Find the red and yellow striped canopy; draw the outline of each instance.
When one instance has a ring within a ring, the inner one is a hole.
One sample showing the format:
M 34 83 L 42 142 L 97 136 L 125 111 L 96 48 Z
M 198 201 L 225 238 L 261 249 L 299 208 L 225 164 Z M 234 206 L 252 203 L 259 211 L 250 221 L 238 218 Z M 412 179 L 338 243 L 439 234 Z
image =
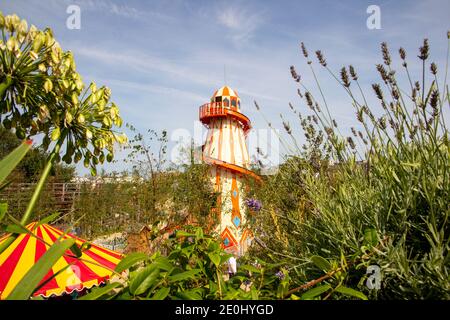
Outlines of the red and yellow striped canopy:
M 41 295 L 47 297 L 54 295 L 60 295 L 64 293 L 70 293 L 75 290 L 79 291 L 105 282 L 113 273 L 112 271 L 123 256 L 118 253 L 96 245 L 92 244 L 89 250 L 84 250 L 81 258 L 76 258 L 71 251 L 67 251 L 66 254 L 59 259 L 41 282 L 42 283 L 51 277 L 66 266 L 70 264 L 70 266 L 57 275 L 37 291 L 34 295 Z M 27 225 L 27 229 L 31 231 L 36 237 L 34 237 L 29 234 L 20 234 L 15 240 L 4 252 L 0 254 L 0 300 L 6 298 L 17 284 L 27 272 L 41 257 L 49 248 L 63 233 L 63 232 L 47 224 L 38 225 L 35 221 Z M 63 238 L 72 238 L 76 239 L 76 243 L 79 247 L 86 241 L 67 233 Z M 6 240 L 10 235 L 0 238 L 0 244 Z

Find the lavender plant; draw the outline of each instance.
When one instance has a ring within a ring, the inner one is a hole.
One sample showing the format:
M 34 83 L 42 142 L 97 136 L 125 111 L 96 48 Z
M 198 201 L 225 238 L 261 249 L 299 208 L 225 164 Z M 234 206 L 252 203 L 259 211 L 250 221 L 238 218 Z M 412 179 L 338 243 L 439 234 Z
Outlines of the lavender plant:
M 265 249 L 255 249 L 255 254 L 289 262 L 290 273 L 299 286 L 288 293 L 295 295 L 313 287 L 315 298 L 338 298 L 358 295 L 354 289 L 360 290 L 371 298 L 390 299 L 449 299 L 449 202 L 450 198 L 448 112 L 450 102 L 447 78 L 448 50 L 446 65 L 442 72 L 435 62 L 429 62 L 430 46 L 426 38 L 419 50 L 418 57 L 422 72 L 419 80 L 413 79 L 405 49 L 398 50 L 401 68 L 406 78 L 406 86 L 400 84 L 393 57 L 386 43 L 381 44 L 382 62 L 375 66 L 381 82 L 372 84 L 372 91 L 380 108 L 375 106 L 360 82 L 360 76 L 352 65 L 342 67 L 338 74 L 332 70 L 321 51 L 316 51 L 319 67 L 324 68 L 348 96 L 357 120 L 349 136 L 343 136 L 333 115 L 334 110 L 326 98 L 315 71 L 315 66 L 303 42 L 301 49 L 315 82 L 315 91 L 304 83 L 295 67 L 291 67 L 291 74 L 298 87 L 300 99 L 311 113 L 305 117 L 290 104 L 291 109 L 300 117 L 300 125 L 305 133 L 306 143 L 301 151 L 291 156 L 257 193 L 264 201 L 258 224 L 259 238 Z M 369 276 L 365 272 L 370 265 L 378 265 L 381 271 L 381 289 L 370 290 L 365 284 Z M 287 135 L 295 139 L 289 126 L 285 124 Z

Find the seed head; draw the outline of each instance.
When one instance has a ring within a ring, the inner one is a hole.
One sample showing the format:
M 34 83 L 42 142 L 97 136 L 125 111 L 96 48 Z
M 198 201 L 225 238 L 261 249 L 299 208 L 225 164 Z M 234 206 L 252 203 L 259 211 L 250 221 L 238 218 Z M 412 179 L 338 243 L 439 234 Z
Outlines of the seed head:
M 415 86 L 416 90 L 420 92 L 420 84 L 417 80 L 415 83 Z
M 327 63 L 321 51 L 319 50 L 317 50 L 316 53 L 316 55 L 318 59 L 320 64 L 324 67 L 328 66 L 327 65 Z
M 316 101 L 315 105 L 315 109 L 318 110 L 316 111 L 320 113 L 321 111 L 321 109 L 318 103 Z
M 356 146 L 355 145 L 354 141 L 353 141 L 352 137 L 348 137 L 347 140 L 347 141 L 349 144 L 351 148 L 352 149 L 354 150 Z
M 385 130 L 386 128 L 386 119 L 383 117 L 381 117 L 378 121 L 378 122 L 380 129 Z
M 391 59 L 390 54 L 388 49 L 387 44 L 386 42 L 382 42 L 381 47 L 384 62 L 386 65 L 390 65 L 391 63 Z
M 362 108 L 360 109 L 356 112 L 357 120 L 362 123 L 363 121 L 363 112 Z
M 254 100 L 254 104 L 257 110 L 258 110 L 259 112 L 260 108 L 257 102 L 255 101 Z
M 308 58 L 308 53 L 305 46 L 303 42 L 301 42 L 301 46 L 302 52 L 305 58 Z
M 283 121 L 283 124 L 284 128 L 288 134 L 292 134 L 292 131 L 290 127 L 289 123 Z
M 437 110 L 437 106 L 438 102 L 439 94 L 437 90 L 433 90 L 430 97 L 430 106 L 434 109 L 432 110 Z
M 391 119 L 389 119 L 389 123 L 391 128 L 395 130 L 397 127 L 398 129 L 398 125 Z
M 297 73 L 294 66 L 291 66 L 290 69 L 291 75 L 293 79 L 297 82 L 300 82 L 300 77 Z
M 392 95 L 395 100 L 398 100 L 399 99 L 399 95 L 398 91 L 394 88 L 392 90 Z
M 437 65 L 433 62 L 432 61 L 430 68 L 432 74 L 435 75 L 437 74 Z
M 383 94 L 379 84 L 372 84 L 372 87 L 375 92 L 377 96 L 380 100 L 383 100 Z
M 422 60 L 426 60 L 428 58 L 429 54 L 429 48 L 428 39 L 424 39 L 423 44 L 424 45 L 419 48 L 420 54 L 418 57 Z
M 350 88 L 350 83 L 347 71 L 345 67 L 342 67 L 340 74 L 341 75 L 341 79 L 343 83 L 344 86 L 348 88 L 349 86 Z
M 313 101 L 310 93 L 308 92 L 306 92 L 305 95 L 307 102 L 308 105 L 311 109 L 313 105 Z
M 354 68 L 351 64 L 349 67 L 350 74 L 354 81 L 355 79 L 355 82 L 358 78 L 358 77 Z
M 401 47 L 399 50 L 399 54 L 401 59 L 404 60 L 406 59 L 406 53 L 405 49 Z
M 380 74 L 382 79 L 386 84 L 389 78 L 388 74 L 386 70 L 382 64 L 377 64 L 376 67 L 377 70 Z

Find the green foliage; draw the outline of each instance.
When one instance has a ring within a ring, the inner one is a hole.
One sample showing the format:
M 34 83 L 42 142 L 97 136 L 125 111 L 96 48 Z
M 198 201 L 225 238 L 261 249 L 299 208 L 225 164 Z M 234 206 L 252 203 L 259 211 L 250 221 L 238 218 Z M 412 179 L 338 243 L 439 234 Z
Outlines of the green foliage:
M 106 159 L 111 162 L 113 155 L 113 146 L 115 142 L 126 143 L 126 136 L 114 132 L 113 126 L 120 127 L 122 123 L 117 106 L 110 101 L 111 91 L 105 87 L 98 88 L 92 83 L 86 91 L 80 76 L 76 71 L 72 53 L 63 51 L 53 37 L 52 31 L 48 28 L 41 32 L 32 25 L 28 30 L 28 23 L 15 15 L 4 16 L 0 11 L 0 28 L 3 36 L 0 42 L 0 121 L 3 136 L 5 132 L 2 127 L 14 130 L 19 140 L 39 134 L 43 135 L 42 147 L 46 150 L 54 141 L 53 149 L 45 160 L 42 173 L 20 222 L 10 215 L 7 217 L 14 223 L 6 228 L 13 232 L 0 246 L 0 253 L 4 252 L 24 229 L 35 208 L 37 201 L 54 163 L 58 163 L 61 159 L 60 152 L 63 144 L 67 150 L 62 158 L 67 164 L 84 159 L 85 166 L 91 167 L 91 171 L 95 176 L 97 163 L 103 163 L 105 156 L 104 149 L 108 151 Z M 39 283 L 53 265 L 69 248 L 78 258 L 84 248 L 78 248 L 71 239 L 55 242 L 24 276 L 8 297 L 8 299 L 26 299 L 36 290 Z M 31 143 L 23 143 L 3 159 L 0 163 L 0 188 L 5 188 L 3 182 L 15 168 L 29 150 Z M 0 209 L 0 222 L 4 225 L 4 220 L 8 206 L 2 202 Z
M 291 71 L 299 85 L 299 96 L 312 113 L 304 117 L 291 105 L 305 134 L 306 142 L 300 149 L 288 122 L 282 122 L 296 150 L 262 186 L 254 187 L 251 195 L 263 201 L 262 209 L 251 223 L 261 248 L 254 246 L 248 256 L 241 259 L 237 274 L 228 279 L 225 269 L 229 255 L 222 250 L 217 240 L 204 234 L 201 228 L 181 230 L 167 244 L 169 254 L 130 254 L 115 268 L 121 280 L 92 290 L 84 299 L 316 299 L 450 299 L 448 224 L 450 189 L 449 157 L 450 147 L 444 108 L 450 105 L 447 76 L 440 86 L 436 64 L 430 64 L 432 83 L 424 83 L 429 47 L 426 39 L 419 53 L 422 70 L 422 81 L 412 81 L 404 49 L 398 50 L 407 79 L 407 88 L 400 87 L 387 46 L 382 44 L 383 64 L 376 65 L 384 86 L 374 83 L 372 87 L 381 108 L 376 108 L 361 88 L 355 69 L 351 66 L 342 68 L 339 76 L 332 72 L 320 51 L 316 52 L 320 64 L 346 92 L 356 113 L 357 128 L 351 128 L 352 136 L 344 137 L 334 118 L 303 43 L 303 53 L 316 82 L 317 92 L 307 88 L 300 80 L 292 66 Z M 53 144 L 34 194 L 21 221 L 8 214 L 8 204 L 0 203 L 0 223 L 15 234 L 22 233 L 53 164 L 63 160 L 68 164 L 81 161 L 96 174 L 96 164 L 113 160 L 113 142 L 125 143 L 126 137 L 113 131 L 113 126 L 120 126 L 122 121 L 116 105 L 110 101 L 110 89 L 92 84 L 85 90 L 70 52 L 63 52 L 55 40 L 50 29 L 39 31 L 14 15 L 4 17 L 0 13 L 0 26 L 3 36 L 0 42 L 0 123 L 8 129 L 13 129 L 19 140 L 43 133 L 42 147 L 46 150 Z M 182 225 L 190 214 L 197 223 L 204 224 L 215 204 L 216 195 L 208 182 L 208 167 L 194 164 L 194 151 L 191 147 L 189 164 L 174 168 L 166 167 L 167 132 L 158 133 L 149 130 L 149 143 L 138 132 L 130 144 L 129 160 L 135 164 L 134 180 L 87 186 L 71 220 L 77 219 L 93 233 L 126 226 L 131 222 L 157 225 L 160 220 Z M 66 240 L 56 243 L 32 268 L 8 298 L 13 299 L 28 299 L 53 263 L 68 250 L 78 257 L 83 249 Z M 0 163 L 0 188 L 4 187 L 3 181 L 27 151 L 20 148 Z M 381 290 L 371 290 L 365 285 L 367 267 L 377 264 L 381 269 Z M 116 214 L 128 216 L 118 224 Z M 3 242 L 0 253 L 10 244 Z M 60 156 L 62 146 L 66 148 L 64 156 Z
M 38 180 L 38 175 L 44 167 L 48 158 L 49 154 L 44 152 L 42 148 L 32 148 L 17 166 L 15 171 L 12 175 L 12 180 L 15 182 L 26 182 Z M 22 141 L 16 137 L 16 135 L 10 130 L 5 129 L 3 126 L 0 126 L 0 159 L 6 156 L 15 148 L 20 145 Z M 52 168 L 50 174 L 56 181 L 65 182 L 69 182 L 75 175 L 75 167 L 67 165 L 60 163 L 62 164 L 55 164 Z
M 313 114 L 299 118 L 307 140 L 305 147 L 279 167 L 279 172 L 269 178 L 262 187 L 254 190 L 255 196 L 263 201 L 263 207 L 254 226 L 259 232 L 256 236 L 264 248 L 253 248 L 253 255 L 287 263 L 294 281 L 300 286 L 294 292 L 304 292 L 306 283 L 313 279 L 320 279 L 320 285 L 312 289 L 312 296 L 319 292 L 320 298 L 399 299 L 449 299 L 449 214 L 450 184 L 449 159 L 450 147 L 445 108 L 449 106 L 449 94 L 445 69 L 442 85 L 435 64 L 430 64 L 431 76 L 430 84 L 424 82 L 430 47 L 425 39 L 419 57 L 423 72 L 422 81 L 411 80 L 405 51 L 400 49 L 400 57 L 407 81 L 405 87 L 399 87 L 402 82 L 396 73 L 386 43 L 382 44 L 383 63 L 376 66 L 384 86 L 375 83 L 372 87 L 381 108 L 377 108 L 361 87 L 354 67 L 342 68 L 339 75 L 335 75 L 328 66 L 322 53 L 318 52 L 319 63 L 346 92 L 356 112 L 356 123 L 348 137 L 343 136 L 342 130 L 331 116 L 332 110 L 316 77 L 317 91 L 299 82 L 299 96 Z M 381 267 L 381 289 L 370 290 L 364 285 L 367 279 L 366 270 L 371 264 Z M 308 68 L 314 72 L 314 66 L 304 48 Z M 285 122 L 286 133 L 296 142 L 289 125 Z M 323 283 L 331 285 L 328 291 L 320 292 L 326 288 Z M 291 105 L 291 109 L 298 115 L 298 111 Z
M 0 12 L 0 28 L 2 32 L 2 40 L 0 40 L 0 122 L 7 129 L 13 128 L 19 139 L 39 134 L 43 135 L 42 146 L 45 152 L 53 142 L 54 143 L 34 192 L 22 217 L 21 223 L 26 224 L 31 216 L 44 185 L 54 163 L 61 161 L 60 149 L 65 144 L 66 152 L 62 158 L 67 164 L 80 161 L 84 156 L 84 165 L 91 168 L 91 174 L 96 175 L 96 165 L 104 162 L 105 156 L 104 150 L 109 151 L 105 159 L 112 161 L 114 142 L 125 143 L 127 139 L 125 135 L 116 133 L 112 127 L 122 125 L 118 107 L 110 101 L 111 90 L 105 87 L 98 88 L 93 82 L 86 90 L 79 74 L 75 71 L 75 63 L 71 52 L 63 52 L 49 28 L 42 31 L 33 26 L 28 29 L 28 23 L 15 15 L 4 16 Z M 2 252 L 12 238 L 0 248 Z
M 318 286 L 309 290 L 301 295 L 301 299 L 304 300 L 310 300 L 326 292 L 331 289 L 331 285 L 327 284 L 319 286 Z
M 14 169 L 30 149 L 32 144 L 28 142 L 23 142 L 4 158 L 0 161 L 0 185 L 4 183 L 5 180 L 8 176 Z
M 210 167 L 205 164 L 197 164 L 192 161 L 189 163 L 178 166 L 173 176 L 172 188 L 170 193 L 173 206 L 173 208 L 179 212 L 184 212 L 189 213 L 194 220 L 200 225 L 206 225 L 210 224 L 212 219 L 211 214 L 212 209 L 216 207 L 218 194 L 214 190 L 210 182 Z
M 204 164 L 198 164 L 194 162 L 193 148 L 186 151 L 186 155 L 191 161 L 178 165 L 166 165 L 165 152 L 167 140 L 164 133 L 159 133 L 149 130 L 148 137 L 138 133 L 130 140 L 130 145 L 125 149 L 129 152 L 126 161 L 132 164 L 135 170 L 131 173 L 100 175 L 99 183 L 94 186 L 89 183 L 82 185 L 79 196 L 74 206 L 75 211 L 70 218 L 76 220 L 80 219 L 79 224 L 84 235 L 89 237 L 119 231 L 135 231 L 140 229 L 143 224 L 157 226 L 160 222 L 170 227 L 186 224 L 187 219 L 199 225 L 211 225 L 211 211 L 216 205 L 217 195 L 210 182 L 209 167 Z
M 311 259 L 312 262 L 320 269 L 325 272 L 327 272 L 331 270 L 332 268 L 331 264 L 324 258 L 320 256 L 312 256 Z
M 131 253 L 125 258 L 120 261 L 117 265 L 115 269 L 115 271 L 119 273 L 124 271 L 128 269 L 139 262 L 146 260 L 150 260 L 147 254 L 136 252 L 138 253 Z
M 78 300 L 96 300 L 100 299 L 103 295 L 110 293 L 112 290 L 120 285 L 118 282 L 114 282 L 106 285 L 102 287 L 97 287 L 93 289 L 92 289 L 90 293 L 79 298 Z
M 368 300 L 367 296 L 360 292 L 351 288 L 350 288 L 343 286 L 338 286 L 335 290 L 335 291 L 343 294 L 350 297 L 355 297 L 359 299 L 366 300 Z
M 31 145 L 27 142 L 23 142 L 22 144 L 18 146 L 7 156 L 0 161 L 0 191 L 8 184 L 4 182 L 6 179 L 19 163 L 30 149 Z M 0 225 L 8 211 L 8 204 L 5 202 L 0 202 Z
M 143 254 L 131 254 L 125 257 L 115 269 L 119 273 L 129 268 L 126 281 L 115 282 L 103 288 L 93 289 L 91 293 L 81 299 L 136 299 L 141 300 L 170 299 L 174 300 L 183 299 L 265 299 L 282 298 L 286 292 L 290 279 L 286 274 L 281 281 L 276 275 L 277 265 L 262 263 L 257 267 L 250 265 L 241 265 L 237 274 L 228 279 L 226 261 L 231 256 L 222 250 L 218 241 L 211 237 L 203 235 L 200 227 L 186 231 L 181 230 L 177 232 L 177 236 L 170 241 L 170 251 L 167 256 L 163 256 L 158 252 L 149 257 Z
M 127 137 L 112 130 L 114 125 L 120 127 L 122 123 L 117 106 L 110 101 L 111 90 L 105 87 L 99 88 L 93 83 L 86 89 L 76 69 L 72 53 L 63 51 L 53 36 L 51 29 L 47 28 L 42 32 L 34 26 L 28 27 L 27 22 L 16 15 L 3 16 L 0 12 L 1 28 L 3 37 L 0 41 L 0 120 L 6 129 L 13 128 L 19 139 L 40 134 L 44 134 L 42 145 L 45 152 L 54 140 L 60 147 L 64 142 L 66 150 L 62 160 L 68 164 L 79 161 L 83 158 L 86 166 L 91 167 L 94 174 L 97 163 L 103 163 L 105 156 L 105 148 L 108 152 L 107 160 L 112 158 L 114 142 L 125 143 Z M 59 152 L 52 161 L 59 162 L 61 158 Z

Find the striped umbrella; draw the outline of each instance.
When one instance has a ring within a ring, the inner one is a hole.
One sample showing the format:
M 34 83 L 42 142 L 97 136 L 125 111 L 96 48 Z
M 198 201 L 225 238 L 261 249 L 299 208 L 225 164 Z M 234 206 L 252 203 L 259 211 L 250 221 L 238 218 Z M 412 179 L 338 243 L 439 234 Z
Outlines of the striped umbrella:
M 69 265 L 71 265 L 52 279 L 36 291 L 34 295 L 41 295 L 45 297 L 78 291 L 106 282 L 113 273 L 112 271 L 123 256 L 116 252 L 92 244 L 88 250 L 84 250 L 81 258 L 76 258 L 70 250 L 57 261 L 41 282 L 41 284 L 50 278 L 60 270 Z M 28 271 L 60 236 L 65 233 L 47 224 L 38 225 L 35 221 L 26 226 L 36 237 L 26 233 L 19 235 L 15 240 L 4 252 L 0 254 L 0 300 L 5 298 L 10 294 L 12 290 Z M 72 238 L 76 239 L 76 243 L 79 247 L 86 241 L 68 233 L 64 238 Z M 10 236 L 10 234 L 0 238 L 0 244 Z

